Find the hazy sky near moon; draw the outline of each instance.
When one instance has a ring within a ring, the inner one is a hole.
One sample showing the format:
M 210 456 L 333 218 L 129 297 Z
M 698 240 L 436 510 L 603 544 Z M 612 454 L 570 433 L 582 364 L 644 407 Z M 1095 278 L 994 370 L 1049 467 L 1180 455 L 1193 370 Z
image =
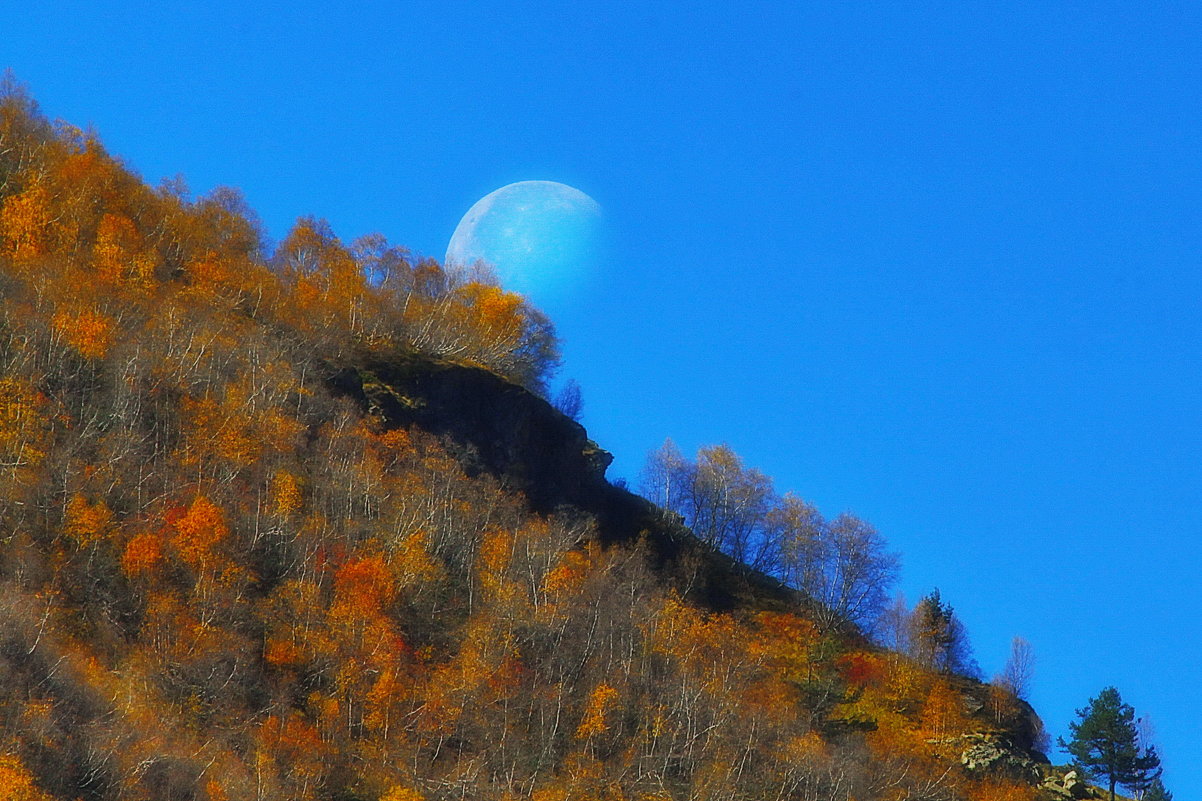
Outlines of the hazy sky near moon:
M 565 373 L 581 383 L 588 433 L 617 457 L 610 473 L 634 479 L 646 451 L 671 435 L 685 450 L 720 441 L 830 515 L 849 508 L 874 523 L 905 558 L 902 587 L 912 601 L 936 585 L 964 621 L 986 674 L 1000 669 L 1013 634 L 1032 641 L 1038 660 L 1033 700 L 1054 735 L 1065 735 L 1073 712 L 1109 683 L 1157 726 L 1170 789 L 1181 799 L 1202 798 L 1202 763 L 1197 758 L 1202 610 L 1202 314 L 1202 4 L 1185 2 L 981 3 L 721 3 L 498 0 L 139 4 L 98 1 L 83 14 L 76 3 L 29 3 L 4 17 L 0 67 L 12 66 L 51 117 L 96 127 L 105 145 L 153 182 L 182 172 L 196 191 L 238 185 L 277 241 L 300 215 L 322 215 L 345 240 L 376 230 L 424 255 L 441 257 L 466 208 L 500 186 L 542 176 L 584 189 L 604 204 L 613 253 L 587 303 L 553 319 L 564 339 Z
M 562 306 L 584 291 L 602 256 L 602 209 L 593 198 L 576 188 L 554 181 L 530 180 L 509 184 L 490 193 L 473 204 L 457 225 L 448 245 L 445 260 L 448 265 L 464 267 L 481 260 L 493 267 L 505 289 L 519 292 L 544 305 Z

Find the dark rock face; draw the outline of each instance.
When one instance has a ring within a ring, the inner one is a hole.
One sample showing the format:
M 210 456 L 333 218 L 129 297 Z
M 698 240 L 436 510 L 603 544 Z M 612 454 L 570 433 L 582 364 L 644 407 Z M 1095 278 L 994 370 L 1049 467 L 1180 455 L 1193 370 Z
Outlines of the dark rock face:
M 564 504 L 587 508 L 596 504 L 598 496 L 610 488 L 604 474 L 613 457 L 590 440 L 582 426 L 554 409 L 547 401 L 483 369 L 411 358 L 364 362 L 356 369 L 343 369 L 331 380 L 336 388 L 362 402 L 391 426 L 415 426 L 445 439 L 468 471 L 492 473 L 509 488 L 524 493 L 535 511 L 548 512 Z
M 567 506 L 594 517 L 600 539 L 606 543 L 643 541 L 652 559 L 667 573 L 686 563 L 693 564 L 694 580 L 688 581 L 694 600 L 719 610 L 741 605 L 753 597 L 757 606 L 796 603 L 796 595 L 775 581 L 701 545 L 679 522 L 668 519 L 655 505 L 621 487 L 610 485 L 604 474 L 613 457 L 589 439 L 583 427 L 528 390 L 481 368 L 435 361 L 411 354 L 398 354 L 389 359 L 362 357 L 352 366 L 332 371 L 329 382 L 337 392 L 352 398 L 391 427 L 416 427 L 440 437 L 469 473 L 487 473 L 497 478 L 507 489 L 524 493 L 533 511 L 546 514 Z

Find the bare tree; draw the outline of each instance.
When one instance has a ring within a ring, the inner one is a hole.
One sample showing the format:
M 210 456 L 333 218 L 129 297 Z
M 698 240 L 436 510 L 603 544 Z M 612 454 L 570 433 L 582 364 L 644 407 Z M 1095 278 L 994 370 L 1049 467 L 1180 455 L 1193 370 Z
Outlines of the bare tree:
M 995 683 L 1006 689 L 1016 698 L 1027 699 L 1029 694 L 1034 674 L 1035 658 L 1031 644 L 1022 637 L 1017 636 L 1012 639 L 1010 655 L 1002 670 L 995 679 Z
M 910 624 L 911 612 L 904 594 L 899 592 L 895 595 L 893 600 L 883 609 L 874 628 L 874 632 L 878 641 L 888 648 L 899 653 L 911 653 L 911 628 Z
M 665 510 L 681 514 L 685 487 L 693 481 L 691 475 L 695 467 L 686 459 L 673 441 L 668 437 L 662 445 L 649 453 L 640 476 L 640 489 L 647 498 Z
M 765 535 L 764 524 L 775 500 L 771 479 L 756 469 L 746 467 L 739 456 L 727 445 L 719 445 L 700 449 L 691 484 L 686 491 L 684 514 L 692 529 L 702 540 L 755 569 L 768 569 L 771 564 L 769 542 Z
M 823 569 L 817 585 L 807 590 L 822 603 L 823 611 L 819 616 L 819 622 L 828 626 L 849 622 L 864 626 L 870 625 L 885 607 L 888 591 L 897 577 L 899 562 L 897 555 L 886 550 L 884 539 L 874 527 L 853 515 L 843 513 L 823 527 L 826 541 Z
M 792 493 L 777 496 L 770 478 L 758 470 L 746 466 L 740 457 L 726 445 L 701 448 L 695 462 L 684 457 L 670 439 L 649 455 L 642 476 L 643 492 L 652 500 L 677 515 L 704 542 L 755 569 L 770 573 L 816 600 L 817 621 L 827 629 L 845 622 L 869 626 L 886 605 L 888 592 L 898 573 L 898 555 L 888 551 L 883 537 L 870 524 L 850 514 L 842 514 L 832 520 L 825 520 L 815 507 Z
M 579 421 L 583 408 L 583 398 L 580 384 L 574 379 L 568 379 L 556 397 L 554 405 L 557 410 L 574 421 Z

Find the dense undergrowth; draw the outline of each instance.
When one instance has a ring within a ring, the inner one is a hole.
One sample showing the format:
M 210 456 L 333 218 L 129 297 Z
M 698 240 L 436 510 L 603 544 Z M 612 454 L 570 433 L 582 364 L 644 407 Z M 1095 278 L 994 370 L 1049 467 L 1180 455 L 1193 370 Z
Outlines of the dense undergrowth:
M 966 733 L 1023 731 L 1030 710 L 1010 696 L 830 629 L 799 611 L 705 610 L 635 544 L 602 547 L 592 517 L 570 506 L 542 515 L 487 473 L 465 469 L 442 440 L 418 428 L 403 428 L 330 389 L 329 378 L 357 354 L 406 353 L 483 367 L 538 392 L 556 363 L 550 324 L 520 298 L 370 237 L 345 246 L 320 221 L 304 220 L 269 254 L 251 215 L 232 191 L 192 200 L 179 186 L 148 188 L 88 134 L 48 120 L 11 84 L 0 101 L 0 793 L 19 799 L 601 799 L 1031 799 L 1034 787 L 1012 776 L 971 774 L 958 763 Z

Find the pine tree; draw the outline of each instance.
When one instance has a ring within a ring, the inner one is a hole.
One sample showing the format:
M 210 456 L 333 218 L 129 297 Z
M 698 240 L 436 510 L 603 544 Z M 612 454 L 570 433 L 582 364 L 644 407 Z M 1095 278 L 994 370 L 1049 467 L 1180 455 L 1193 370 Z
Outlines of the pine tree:
M 1106 780 L 1109 784 L 1110 800 L 1114 801 L 1116 784 L 1130 787 L 1144 785 L 1159 775 L 1160 761 L 1154 747 L 1141 748 L 1134 720 L 1134 708 L 1123 702 L 1116 688 L 1107 687 L 1095 698 L 1091 699 L 1088 707 L 1076 711 L 1081 721 L 1068 724 L 1073 738 L 1067 744 L 1061 737 L 1060 746 L 1074 757 L 1075 764 L 1085 775 Z
M 1147 789 L 1142 796 L 1141 801 L 1172 801 L 1173 797 L 1171 792 L 1167 790 L 1159 776 L 1152 780 Z

